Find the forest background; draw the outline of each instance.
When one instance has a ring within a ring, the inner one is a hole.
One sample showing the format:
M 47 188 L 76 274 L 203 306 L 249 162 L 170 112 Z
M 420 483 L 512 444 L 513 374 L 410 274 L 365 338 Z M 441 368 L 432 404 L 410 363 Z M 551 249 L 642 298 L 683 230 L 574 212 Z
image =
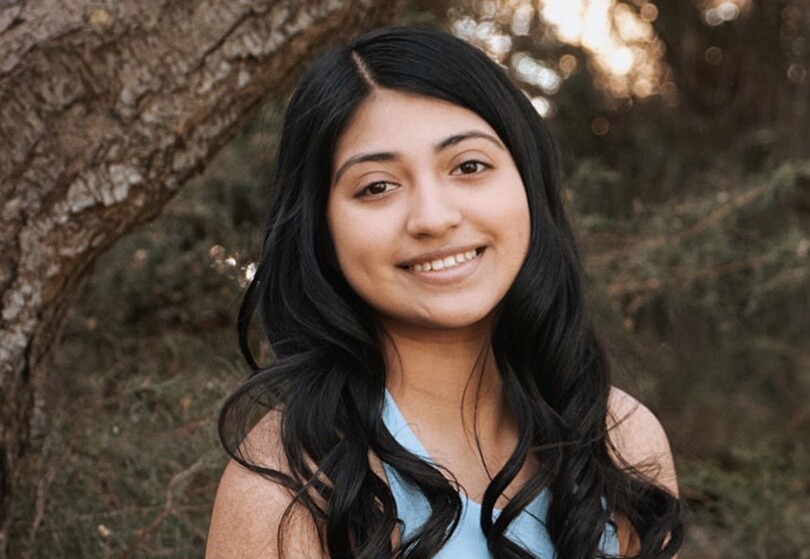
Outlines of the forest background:
M 810 6 L 802 0 L 674 1 L 545 1 L 407 1 L 395 21 L 440 26 L 483 48 L 510 71 L 555 130 L 563 152 L 565 191 L 582 235 L 595 320 L 607 340 L 617 365 L 618 383 L 653 408 L 669 432 L 684 496 L 691 510 L 690 533 L 681 558 L 810 559 L 810 216 Z M 22 459 L 11 526 L 10 557 L 202 557 L 211 503 L 225 459 L 216 439 L 215 422 L 220 403 L 248 374 L 235 339 L 235 311 L 259 250 L 269 175 L 285 96 L 269 98 L 240 134 L 151 221 L 120 240 L 95 263 L 76 304 L 68 312 L 43 395 L 50 422 Z M 565 19 L 563 4 L 582 6 L 577 18 Z

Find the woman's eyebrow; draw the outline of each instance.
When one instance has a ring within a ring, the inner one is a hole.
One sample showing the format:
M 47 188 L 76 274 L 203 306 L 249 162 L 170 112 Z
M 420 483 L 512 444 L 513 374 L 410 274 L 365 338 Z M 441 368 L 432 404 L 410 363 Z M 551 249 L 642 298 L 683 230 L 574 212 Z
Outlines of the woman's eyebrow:
M 393 161 L 399 159 L 400 154 L 396 152 L 371 152 L 352 156 L 343 163 L 336 172 L 333 184 L 337 183 L 348 168 L 352 165 L 370 161 L 375 162 L 384 162 Z M 438 153 L 450 147 L 468 139 L 477 138 L 481 138 L 487 140 L 496 145 L 500 149 L 505 150 L 503 144 L 495 137 L 490 134 L 481 131 L 473 130 L 469 130 L 448 137 L 438 143 L 434 147 L 434 152 Z
M 457 133 L 441 141 L 435 146 L 434 151 L 438 152 L 468 139 L 475 138 L 480 138 L 485 139 L 493 143 L 500 149 L 505 150 L 505 149 L 501 142 L 495 137 L 490 134 L 481 131 L 473 130 Z
M 333 184 L 336 184 L 340 179 L 343 173 L 352 165 L 368 161 L 385 162 L 395 160 L 399 158 L 399 154 L 392 152 L 376 152 L 372 153 L 360 154 L 351 157 L 344 162 L 336 172 Z

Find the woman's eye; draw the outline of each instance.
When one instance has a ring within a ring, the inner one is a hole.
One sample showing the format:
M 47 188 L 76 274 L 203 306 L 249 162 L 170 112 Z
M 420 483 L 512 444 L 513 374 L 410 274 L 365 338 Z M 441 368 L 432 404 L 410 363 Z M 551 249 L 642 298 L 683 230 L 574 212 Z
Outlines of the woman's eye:
M 470 160 L 462 163 L 455 168 L 460 171 L 460 174 L 473 174 L 478 173 L 486 169 L 490 168 L 492 166 L 477 160 Z
M 364 197 L 371 197 L 381 195 L 391 190 L 396 186 L 392 183 L 383 181 L 379 181 L 370 184 L 358 192 L 357 197 L 361 198 Z

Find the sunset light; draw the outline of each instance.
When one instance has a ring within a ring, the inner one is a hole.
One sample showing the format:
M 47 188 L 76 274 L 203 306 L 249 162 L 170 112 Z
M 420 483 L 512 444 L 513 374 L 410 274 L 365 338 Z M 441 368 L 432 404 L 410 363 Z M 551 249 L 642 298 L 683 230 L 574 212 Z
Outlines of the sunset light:
M 616 6 L 614 0 L 546 0 L 542 3 L 541 14 L 552 27 L 560 41 L 581 46 L 592 53 L 595 61 L 606 76 L 608 89 L 616 95 L 625 95 L 631 92 L 641 97 L 651 94 L 660 71 L 659 64 L 659 53 L 651 23 L 657 16 L 657 9 L 653 3 L 646 3 L 638 16 L 623 4 Z
M 539 21 L 559 42 L 580 47 L 589 53 L 597 71 L 597 86 L 618 97 L 645 97 L 667 89 L 661 84 L 663 73 L 661 61 L 663 48 L 651 25 L 658 17 L 658 8 L 651 2 L 644 2 L 636 12 L 629 7 L 614 0 L 542 0 L 535 2 L 502 0 L 476 3 L 474 13 L 461 15 L 453 22 L 452 27 L 455 34 L 484 48 L 492 58 L 503 64 L 509 63 L 520 80 L 539 89 L 543 96 L 531 98 L 542 114 L 550 109 L 552 105 L 544 97 L 556 93 L 562 83 L 572 72 L 576 64 L 576 58 L 566 54 L 559 60 L 539 60 L 524 52 L 512 52 L 513 38 L 531 33 L 533 23 Z M 706 10 L 716 10 L 719 17 L 730 18 L 741 10 L 736 2 L 708 3 Z M 735 12 L 725 4 L 733 4 Z

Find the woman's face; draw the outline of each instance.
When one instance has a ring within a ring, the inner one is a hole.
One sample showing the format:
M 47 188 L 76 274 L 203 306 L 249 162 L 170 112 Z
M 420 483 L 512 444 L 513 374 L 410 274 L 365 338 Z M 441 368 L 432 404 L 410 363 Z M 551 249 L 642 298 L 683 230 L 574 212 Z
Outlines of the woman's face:
M 339 140 L 334 157 L 327 213 L 328 224 L 340 266 L 349 284 L 386 322 L 434 329 L 458 328 L 473 325 L 487 317 L 508 291 L 523 262 L 529 243 L 530 221 L 525 189 L 512 157 L 493 129 L 479 115 L 446 101 L 389 90 L 377 90 L 363 104 Z

